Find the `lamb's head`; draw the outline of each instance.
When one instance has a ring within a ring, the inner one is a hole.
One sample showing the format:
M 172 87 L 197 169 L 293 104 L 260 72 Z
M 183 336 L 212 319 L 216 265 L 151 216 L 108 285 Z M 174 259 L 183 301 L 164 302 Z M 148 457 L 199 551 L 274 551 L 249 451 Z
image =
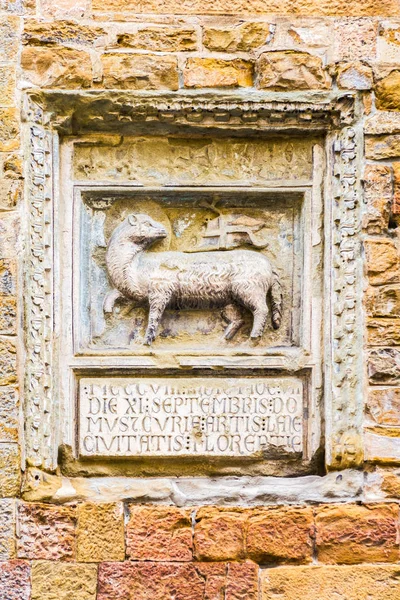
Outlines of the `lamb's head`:
M 154 243 L 154 242 L 167 236 L 167 232 L 164 226 L 147 215 L 145 214 L 138 213 L 134 214 L 130 214 L 116 229 L 113 234 L 119 241 L 128 241 L 139 245 L 143 247 L 147 247 Z

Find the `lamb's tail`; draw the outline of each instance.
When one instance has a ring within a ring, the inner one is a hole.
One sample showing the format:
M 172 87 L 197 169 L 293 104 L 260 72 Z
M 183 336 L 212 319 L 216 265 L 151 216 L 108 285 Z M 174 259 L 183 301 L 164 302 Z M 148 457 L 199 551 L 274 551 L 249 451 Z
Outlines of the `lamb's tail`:
M 280 327 L 282 318 L 282 289 L 278 273 L 273 268 L 273 281 L 270 289 L 271 307 L 271 314 L 272 324 L 274 329 L 278 329 Z

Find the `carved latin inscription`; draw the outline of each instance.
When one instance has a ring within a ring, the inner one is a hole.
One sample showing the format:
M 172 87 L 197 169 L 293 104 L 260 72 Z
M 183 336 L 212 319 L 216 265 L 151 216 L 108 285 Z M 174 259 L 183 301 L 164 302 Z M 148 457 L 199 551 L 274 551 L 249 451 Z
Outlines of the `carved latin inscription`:
M 180 456 L 191 455 L 260 457 L 264 455 L 276 457 L 290 453 L 301 453 L 303 448 L 303 381 L 297 377 L 265 378 L 166 378 L 157 377 L 150 379 L 125 377 L 121 378 L 84 378 L 80 380 L 79 395 L 79 448 L 81 456 Z
M 223 318 L 228 324 L 225 333 L 225 339 L 232 339 L 243 324 L 242 306 L 253 313 L 253 325 L 250 338 L 259 338 L 263 333 L 268 317 L 267 295 L 271 298 L 271 325 L 276 329 L 281 325 L 282 305 L 282 293 L 279 278 L 268 259 L 261 254 L 250 250 L 217 251 L 192 253 L 174 252 L 146 253 L 147 249 L 158 240 L 167 237 L 164 226 L 145 214 L 131 214 L 113 232 L 107 249 L 106 262 L 110 279 L 115 288 L 105 297 L 104 312 L 112 312 L 115 301 L 121 296 L 149 305 L 149 315 L 145 343 L 149 345 L 154 341 L 163 314 L 166 308 L 180 309 L 223 308 Z

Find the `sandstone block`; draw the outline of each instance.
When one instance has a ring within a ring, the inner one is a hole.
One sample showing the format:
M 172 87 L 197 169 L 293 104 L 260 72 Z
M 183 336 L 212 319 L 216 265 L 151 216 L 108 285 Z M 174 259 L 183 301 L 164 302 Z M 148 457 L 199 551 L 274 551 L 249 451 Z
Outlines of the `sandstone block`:
M 400 213 L 400 163 L 393 163 L 394 187 L 394 192 L 393 203 L 391 209 L 392 214 L 397 217 Z
M 20 457 L 19 446 L 14 443 L 0 443 L 0 497 L 2 498 L 15 497 L 19 495 L 21 479 L 20 466 Z
M 328 49 L 333 40 L 333 25 L 330 21 L 321 19 L 315 20 L 308 20 L 310 19 L 300 20 L 296 19 L 288 25 L 287 34 L 285 33 L 283 40 L 284 45 L 289 48 L 293 47 L 303 49 L 308 48 Z
M 400 93 L 399 89 L 400 83 L 400 70 L 394 70 L 377 83 L 375 87 L 376 107 L 381 110 L 400 110 Z
M 45 471 L 32 467 L 28 467 L 25 472 L 25 476 L 23 480 L 22 489 L 22 498 L 28 502 L 45 502 L 59 500 L 62 498 L 56 497 L 57 493 L 65 481 L 61 476 L 48 473 Z M 62 500 L 69 500 L 69 497 L 63 497 Z M 68 479 L 67 488 L 71 490 Z M 75 499 L 79 497 L 79 493 L 76 493 Z
M 16 331 L 16 321 L 17 317 L 16 302 L 16 298 L 8 296 L 0 296 L 0 334 L 14 334 Z
M 235 510 L 213 507 L 200 508 L 196 515 L 196 521 L 194 537 L 195 553 L 197 560 L 208 560 L 212 561 L 229 560 L 239 560 L 244 558 L 245 551 L 244 547 L 245 535 L 245 529 L 247 514 L 246 510 Z
M 247 556 L 258 563 L 285 563 L 289 562 L 300 563 L 307 563 L 312 561 L 313 516 L 312 511 L 309 507 L 300 508 L 294 507 L 273 507 L 255 510 L 249 518 L 246 535 L 247 543 Z
M 375 346 L 393 346 L 400 345 L 400 318 L 380 318 L 378 319 L 371 319 L 367 322 L 368 344 Z
M 398 23 L 390 21 L 380 22 L 377 43 L 377 57 L 378 63 L 387 64 L 391 63 L 398 64 L 400 63 L 400 28 Z
M 358 566 L 319 566 L 297 567 L 283 567 L 276 569 L 265 569 L 262 573 L 262 600 L 300 600 L 344 600 L 396 600 L 400 593 L 400 583 L 397 566 L 380 566 L 360 565 Z
M 16 16 L 7 15 L 9 16 L 2 15 L 0 18 L 0 63 L 5 62 L 15 62 L 18 50 L 20 19 Z
M 211 58 L 192 58 L 187 60 L 184 72 L 184 83 L 185 87 L 193 88 L 208 87 L 245 87 L 252 86 L 253 80 L 253 66 L 251 62 L 240 59 L 227 60 Z
M 79 505 L 78 510 L 77 549 L 77 561 L 82 562 L 119 561 L 125 558 L 124 528 L 123 515 L 123 507 L 122 503 L 86 503 Z
M 14 208 L 19 200 L 21 199 L 22 193 L 22 182 L 12 179 L 0 179 L 0 210 L 6 210 Z
M 2 387 L 0 390 L 0 442 L 18 442 L 18 403 L 16 390 L 12 387 Z
M 31 600 L 30 591 L 31 591 L 30 578 L 30 565 L 25 562 L 17 560 L 13 560 L 8 562 L 0 562 L 0 596 L 5 600 Z
M 130 514 L 126 529 L 126 548 L 127 556 L 133 560 L 174 561 L 188 561 L 192 560 L 193 546 L 190 511 L 173 507 L 141 506 L 131 505 L 129 509 Z
M 17 375 L 16 370 L 16 348 L 14 339 L 6 337 L 0 337 L 0 386 L 6 386 L 16 382 Z
M 18 213 L 15 211 L 9 211 L 0 213 L 0 259 L 14 259 L 20 249 L 19 235 L 20 233 L 20 219 Z
M 398 470 L 390 471 L 385 468 L 378 471 L 382 478 L 381 484 L 381 488 L 385 495 L 391 498 L 400 498 L 400 473 Z
M 122 33 L 117 36 L 117 46 L 146 50 L 168 52 L 173 52 L 192 51 L 197 49 L 197 37 L 196 30 L 192 27 L 146 27 L 138 29 L 137 33 Z
M 388 387 L 390 388 L 373 389 L 368 391 L 368 397 L 366 405 L 366 409 L 372 420 L 376 423 L 380 425 L 400 426 L 400 387 Z
M 400 350 L 393 348 L 384 348 L 382 349 L 375 349 L 370 351 L 368 359 L 368 374 L 371 384 L 377 384 L 381 385 L 388 384 L 395 384 L 400 383 Z
M 16 267 L 15 262 L 7 258 L 3 259 L 0 258 L 0 294 L 5 296 L 8 295 L 14 295 L 16 290 Z
M 274 13 L 285 15 L 301 14 L 305 16 L 348 16 L 377 16 L 381 17 L 388 16 L 400 16 L 400 10 L 396 0 L 353 0 L 350 4 L 344 0 L 331 1 L 331 0 L 283 0 L 252 0 L 251 10 L 247 0 L 236 0 L 234 4 L 227 0 L 164 0 L 160 3 L 155 0 L 143 0 L 139 5 L 132 7 L 132 0 L 93 0 L 93 11 L 101 13 L 107 12 L 121 14 L 127 19 L 133 19 L 139 13 L 147 14 L 152 13 L 161 14 L 192 15 L 240 15 Z
M 385 135 L 374 137 L 366 136 L 365 141 L 365 155 L 367 159 L 376 160 L 395 158 L 400 157 L 400 135 L 393 134 L 395 135 Z
M 368 288 L 365 298 L 366 302 L 365 303 L 368 315 L 375 317 L 400 317 L 400 286 L 397 284 L 385 286 L 373 287 Z
M 260 22 L 249 22 L 233 28 L 215 27 L 205 27 L 203 33 L 203 43 L 205 47 L 212 51 L 231 52 L 241 51 L 246 52 L 250 52 L 269 43 L 273 36 L 273 28 L 271 24 Z
M 312 89 L 328 89 L 331 85 L 331 79 L 322 64 L 321 58 L 305 52 L 290 50 L 282 51 L 269 51 L 262 54 L 259 59 L 257 64 L 258 82 L 258 87 L 275 91 L 284 91 Z
M 228 567 L 225 600 L 258 600 L 259 596 L 258 581 L 259 570 L 257 565 L 248 561 L 244 563 L 229 563 Z
M 380 430 L 366 428 L 364 434 L 364 453 L 365 461 L 368 461 L 372 463 L 377 462 L 383 465 L 399 464 L 400 460 L 400 437 L 397 436 L 398 430 L 389 433 L 395 433 L 395 437 L 393 437 L 381 428 Z
M 28 83 L 34 86 L 39 86 L 44 88 L 57 87 L 70 89 L 71 88 L 89 87 L 92 82 L 92 66 L 90 56 L 87 52 L 64 47 L 41 47 L 30 46 L 22 48 L 21 65 L 24 72 L 24 76 Z
M 8 560 L 15 557 L 15 499 L 0 499 L 0 561 Z M 1 591 L 1 584 L 0 589 Z
M 344 18 L 335 20 L 334 29 L 334 56 L 336 61 L 350 60 L 349 61 L 361 60 L 365 61 L 370 60 L 375 60 L 376 56 L 377 48 L 378 24 L 376 20 L 365 18 Z M 351 17 L 348 12 L 346 16 Z
M 340 63 L 336 71 L 338 87 L 342 89 L 355 90 L 370 90 L 373 86 L 373 76 L 371 67 L 360 62 L 352 62 L 348 63 Z
M 49 561 L 49 562 L 39 561 L 32 564 L 32 593 L 31 600 L 96 600 L 97 574 L 97 565 L 68 564 L 60 562 Z
M 322 507 L 315 510 L 316 538 L 317 555 L 318 561 L 325 563 L 354 564 L 365 562 L 397 562 L 399 558 L 398 523 L 399 517 L 399 507 L 395 504 L 378 504 L 374 505 L 343 505 Z
M 136 54 L 109 53 L 102 56 L 104 78 L 103 80 L 105 88 L 129 89 L 166 90 L 177 90 L 179 86 L 178 73 L 177 58 L 173 56 L 163 56 Z
M 366 135 L 382 135 L 387 134 L 400 133 L 400 113 L 392 111 L 375 111 L 371 116 L 366 119 L 364 126 L 364 131 Z
M 41 0 L 40 5 L 40 11 L 42 16 L 48 19 L 74 19 L 78 20 L 87 17 L 91 17 L 91 0 Z
M 154 563 L 150 562 L 136 563 L 126 562 L 122 563 L 102 563 L 99 567 L 99 576 L 97 600 L 125 600 L 129 598 L 136 600 L 164 600 L 172 598 L 176 600 L 205 600 L 206 579 L 204 570 L 192 563 L 183 564 L 175 563 Z M 217 594 L 214 598 L 219 598 L 222 596 Z M 217 583 L 214 577 L 213 586 Z M 221 594 L 221 589 L 217 591 Z
M 38 21 L 26 20 L 24 24 L 24 28 L 22 36 L 22 43 L 32 45 L 62 45 L 95 46 L 105 45 L 107 33 L 103 28 L 86 26 L 72 21 L 58 21 L 53 23 Z
M 367 210 L 363 218 L 363 227 L 369 234 L 378 234 L 387 231 L 389 220 L 390 209 L 393 193 L 393 181 L 392 172 L 389 166 L 385 165 L 367 164 L 364 171 L 364 198 Z
M 20 143 L 19 132 L 18 111 L 13 108 L 0 108 L 0 151 L 5 152 L 14 150 L 18 148 Z
M 40 560 L 49 560 L 72 559 L 75 555 L 75 539 L 76 511 L 75 507 L 51 505 L 19 503 L 17 513 L 17 554 L 19 558 L 24 558 Z
M 3 164 L 3 171 L 4 177 L 11 179 L 23 179 L 23 170 L 22 157 L 20 152 L 12 152 L 4 155 Z
M 9 65 L 7 66 L 0 66 L 0 107 L 8 107 L 13 106 L 15 102 L 14 95 L 15 85 L 16 81 L 15 74 L 15 69 Z M 1 195 L 0 197 L 0 203 L 1 201 Z
M 379 240 L 365 240 L 364 245 L 366 257 L 366 261 L 367 273 L 369 280 L 372 285 L 380 285 L 400 282 L 400 253 L 394 241 L 385 239 Z

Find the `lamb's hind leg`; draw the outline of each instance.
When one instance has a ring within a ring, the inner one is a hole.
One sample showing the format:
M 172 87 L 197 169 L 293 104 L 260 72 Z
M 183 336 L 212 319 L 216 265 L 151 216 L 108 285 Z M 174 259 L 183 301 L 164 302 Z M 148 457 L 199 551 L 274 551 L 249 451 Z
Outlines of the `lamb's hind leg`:
M 104 299 L 103 304 L 103 309 L 104 313 L 112 313 L 115 303 L 118 299 L 123 297 L 123 296 L 117 289 L 113 289 L 107 293 Z
M 143 342 L 147 345 L 151 345 L 154 340 L 156 336 L 159 325 L 161 321 L 162 316 L 168 303 L 168 298 L 163 298 L 158 297 L 154 298 L 150 298 L 150 307 L 149 311 L 148 324 L 145 336 L 145 341 Z
M 233 338 L 244 323 L 242 312 L 239 306 L 235 304 L 229 304 L 225 306 L 221 313 L 222 318 L 228 323 L 228 327 L 225 330 L 224 337 L 229 340 Z
M 268 308 L 267 303 L 265 298 L 263 299 L 259 299 L 255 304 L 254 309 L 252 309 L 253 315 L 253 327 L 250 336 L 253 340 L 261 337 L 264 331 L 268 316 Z

